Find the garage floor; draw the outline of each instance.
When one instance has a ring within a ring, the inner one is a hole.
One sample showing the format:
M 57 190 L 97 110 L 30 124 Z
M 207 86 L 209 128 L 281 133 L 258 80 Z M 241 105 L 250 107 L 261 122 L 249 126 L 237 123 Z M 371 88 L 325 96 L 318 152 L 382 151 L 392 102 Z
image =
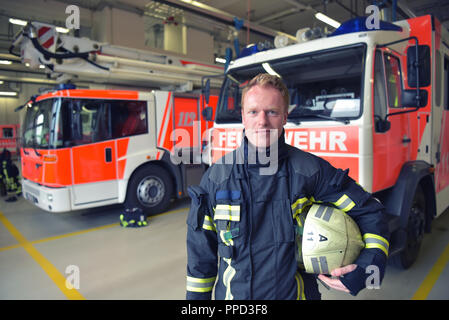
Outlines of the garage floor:
M 0 198 L 0 299 L 185 299 L 186 252 L 185 248 L 186 218 L 189 206 L 189 200 L 175 201 L 167 212 L 151 217 L 147 227 L 135 229 L 120 227 L 118 223 L 121 206 L 116 206 L 59 214 L 42 211 L 21 198 L 16 203 L 8 203 Z M 389 266 L 381 289 L 364 290 L 356 297 L 319 287 L 324 299 L 449 299 L 449 209 L 434 222 L 431 234 L 426 235 L 419 259 L 409 270 L 401 271 Z M 79 279 L 79 289 L 67 290 L 66 282 L 76 286 Z

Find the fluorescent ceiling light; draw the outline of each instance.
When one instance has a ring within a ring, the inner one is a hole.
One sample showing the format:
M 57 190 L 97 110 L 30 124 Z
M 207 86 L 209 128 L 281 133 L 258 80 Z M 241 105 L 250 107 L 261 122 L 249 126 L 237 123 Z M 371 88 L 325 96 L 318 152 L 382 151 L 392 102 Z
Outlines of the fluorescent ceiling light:
M 60 33 L 68 33 L 69 31 L 69 29 L 61 27 L 56 27 L 55 30 Z
M 337 28 L 341 25 L 338 21 L 334 20 L 331 18 L 319 12 L 318 11 L 315 15 L 316 19 L 317 19 L 335 28 Z
M 27 21 L 19 19 L 11 18 L 9 18 L 9 22 L 12 24 L 14 24 L 24 26 L 27 24 Z
M 9 91 L 0 91 L 0 96 L 17 96 L 18 94 L 17 92 Z
M 215 62 L 220 63 L 226 64 L 224 63 L 226 63 L 226 59 L 220 57 L 216 57 L 215 60 Z
M 269 63 L 265 62 L 266 63 L 262 63 L 262 67 L 266 70 L 265 71 L 271 75 L 278 76 L 280 78 L 282 77 L 275 71 L 274 71 Z
M 12 61 L 8 60 L 0 60 L 0 64 L 7 65 L 13 64 L 12 63 Z

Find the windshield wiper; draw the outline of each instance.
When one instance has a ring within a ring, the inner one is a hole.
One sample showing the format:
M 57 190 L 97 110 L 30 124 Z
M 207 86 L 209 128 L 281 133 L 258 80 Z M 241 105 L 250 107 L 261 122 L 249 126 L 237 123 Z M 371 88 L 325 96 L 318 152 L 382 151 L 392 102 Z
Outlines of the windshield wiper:
M 345 124 L 349 124 L 350 121 L 348 119 L 344 119 L 335 117 L 328 116 L 320 114 L 312 114 L 314 115 L 309 115 L 311 116 L 320 118 L 328 120 L 336 121 L 341 122 Z
M 351 122 L 347 119 L 345 119 L 334 117 L 328 116 L 320 114 L 309 114 L 305 116 L 304 117 L 304 118 L 309 117 L 314 117 L 323 119 L 328 120 L 341 122 L 345 124 L 345 125 L 350 123 Z M 288 119 L 289 122 L 293 122 L 294 124 L 298 125 L 304 120 L 300 120 L 300 118 L 294 118 L 292 119 Z

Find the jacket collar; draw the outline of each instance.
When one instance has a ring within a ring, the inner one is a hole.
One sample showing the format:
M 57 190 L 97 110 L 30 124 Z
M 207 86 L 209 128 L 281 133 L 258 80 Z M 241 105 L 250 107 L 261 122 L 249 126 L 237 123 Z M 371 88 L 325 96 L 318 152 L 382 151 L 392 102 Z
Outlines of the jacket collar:
M 266 148 L 259 148 L 251 144 L 245 134 L 245 130 L 243 130 L 243 136 L 242 141 L 240 147 L 236 151 L 237 163 L 245 164 L 245 167 L 268 167 L 273 164 L 273 162 L 279 163 L 283 159 L 287 158 L 288 154 L 288 148 L 285 142 L 285 133 L 284 128 L 277 142 L 273 144 Z

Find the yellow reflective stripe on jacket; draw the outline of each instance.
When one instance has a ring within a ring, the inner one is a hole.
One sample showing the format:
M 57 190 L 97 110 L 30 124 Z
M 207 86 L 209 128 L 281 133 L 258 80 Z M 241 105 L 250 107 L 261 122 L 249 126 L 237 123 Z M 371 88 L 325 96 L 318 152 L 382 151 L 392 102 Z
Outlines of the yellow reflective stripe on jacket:
M 213 220 L 210 216 L 206 215 L 205 216 L 205 217 L 202 228 L 206 230 L 208 230 L 216 232 L 216 228 L 215 224 Z
M 204 278 L 196 278 L 187 276 L 187 283 L 186 287 L 187 291 L 196 292 L 211 292 L 215 283 L 216 277 Z
M 296 278 L 298 292 L 297 296 L 297 300 L 306 300 L 304 290 L 304 283 L 302 277 L 299 273 L 296 273 L 295 276 L 295 280 Z
M 215 210 L 214 219 L 217 220 L 241 221 L 240 220 L 240 205 L 235 205 L 219 204 L 215 207 L 214 212 Z
M 385 238 L 384 238 L 378 235 L 370 233 L 367 233 L 363 235 L 363 239 L 365 243 L 365 248 L 369 249 L 372 248 L 376 248 L 382 250 L 388 257 L 389 243 Z
M 298 214 L 302 213 L 305 208 L 309 206 L 309 205 L 313 203 L 306 197 L 304 197 L 296 200 L 291 206 L 291 207 L 293 214 L 293 218 L 296 218 Z
M 345 212 L 350 211 L 355 205 L 355 204 L 345 193 L 340 199 L 333 203 L 336 207 Z

